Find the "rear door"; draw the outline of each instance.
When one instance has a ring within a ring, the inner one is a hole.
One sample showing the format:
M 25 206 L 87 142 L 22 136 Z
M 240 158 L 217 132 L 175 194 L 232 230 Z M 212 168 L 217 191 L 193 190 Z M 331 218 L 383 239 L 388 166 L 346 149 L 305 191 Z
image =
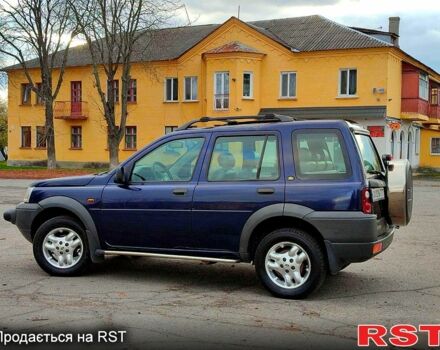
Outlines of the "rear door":
M 387 215 L 386 186 L 385 170 L 376 148 L 370 136 L 365 133 L 355 133 L 354 135 L 359 151 L 370 190 L 373 207 L 373 214 L 377 214 L 378 220 L 383 220 Z
M 199 242 L 200 247 L 207 251 L 214 251 L 233 254 L 238 252 L 241 232 L 246 222 L 253 213 L 262 208 L 274 204 L 284 202 L 284 189 L 285 185 L 283 172 L 281 144 L 281 136 L 278 132 L 238 133 L 224 133 L 218 132 L 213 134 L 210 143 L 210 150 L 205 158 L 200 180 L 195 189 L 193 207 L 192 234 Z

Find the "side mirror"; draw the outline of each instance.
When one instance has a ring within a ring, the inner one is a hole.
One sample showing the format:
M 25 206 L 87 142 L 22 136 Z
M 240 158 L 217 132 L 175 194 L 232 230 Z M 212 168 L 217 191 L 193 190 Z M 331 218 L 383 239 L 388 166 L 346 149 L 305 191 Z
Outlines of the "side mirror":
M 394 160 L 393 159 L 393 156 L 390 154 L 384 154 L 383 156 L 382 154 L 382 159 L 384 164 L 387 169 L 391 171 L 393 170 L 391 164 L 390 166 L 390 161 Z
M 124 185 L 128 183 L 128 181 L 125 169 L 124 167 L 118 167 L 116 171 L 114 181 L 119 184 L 124 184 Z

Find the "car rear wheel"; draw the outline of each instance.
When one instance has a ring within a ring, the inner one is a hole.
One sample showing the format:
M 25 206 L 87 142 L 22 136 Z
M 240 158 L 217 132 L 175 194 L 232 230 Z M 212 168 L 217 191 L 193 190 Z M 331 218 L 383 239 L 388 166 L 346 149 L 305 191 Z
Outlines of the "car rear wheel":
M 78 275 L 84 272 L 91 263 L 86 234 L 81 225 L 73 218 L 66 216 L 60 216 L 51 219 L 42 224 L 38 229 L 33 240 L 33 245 L 34 257 L 41 268 L 49 274 L 57 276 L 71 276 Z
M 388 208 L 389 219 L 393 225 L 400 226 L 404 226 L 408 225 L 411 219 L 413 203 L 413 190 L 412 171 L 411 166 L 408 160 L 396 160 L 389 162 L 387 176 L 387 186 Z
M 306 232 L 302 230 L 290 228 L 285 228 L 274 231 L 265 237 L 259 244 L 256 250 L 255 257 L 255 266 L 258 277 L 266 288 L 273 294 L 279 297 L 297 299 L 303 298 L 321 286 L 325 279 L 327 272 L 327 267 L 324 253 L 316 240 Z

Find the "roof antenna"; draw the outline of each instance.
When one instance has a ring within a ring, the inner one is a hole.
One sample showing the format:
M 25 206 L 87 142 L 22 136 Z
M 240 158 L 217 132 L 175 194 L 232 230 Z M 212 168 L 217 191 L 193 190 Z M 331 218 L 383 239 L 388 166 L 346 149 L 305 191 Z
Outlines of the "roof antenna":
M 238 17 L 236 18 L 240 19 L 240 5 L 238 5 Z

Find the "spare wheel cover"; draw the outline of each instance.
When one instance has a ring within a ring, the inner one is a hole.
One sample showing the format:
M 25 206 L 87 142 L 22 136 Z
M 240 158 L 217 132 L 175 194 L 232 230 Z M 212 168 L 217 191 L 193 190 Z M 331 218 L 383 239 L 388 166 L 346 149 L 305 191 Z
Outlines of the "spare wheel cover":
M 388 171 L 387 180 L 388 213 L 393 225 L 400 226 L 407 226 L 412 216 L 413 196 L 412 171 L 409 160 L 394 160 L 389 162 L 391 171 Z

